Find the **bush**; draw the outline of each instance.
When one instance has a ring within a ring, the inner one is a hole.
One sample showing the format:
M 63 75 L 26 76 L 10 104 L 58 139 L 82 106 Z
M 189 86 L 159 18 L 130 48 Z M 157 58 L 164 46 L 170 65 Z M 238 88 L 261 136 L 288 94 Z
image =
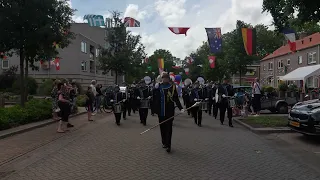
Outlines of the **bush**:
M 298 90 L 298 89 L 297 85 L 293 84 L 290 84 L 288 88 L 291 92 L 297 92 Z
M 85 107 L 85 105 L 87 97 L 86 95 L 79 95 L 77 98 L 77 106 L 81 107 Z
M 262 89 L 264 92 L 271 93 L 275 90 L 272 86 L 264 86 Z
M 281 82 L 278 87 L 279 89 L 279 91 L 287 91 L 288 89 L 288 87 L 286 83 L 282 82 Z
M 20 107 L 22 106 L 17 105 L 12 107 L 6 108 L 0 108 L 0 130 L 8 129 L 14 127 L 25 124 L 39 121 L 51 118 L 52 108 L 52 104 L 50 100 L 40 99 L 33 99 L 31 100 L 25 104 L 25 108 Z
M 29 94 L 33 95 L 37 93 L 38 86 L 36 81 L 35 79 L 31 77 L 27 77 L 27 90 L 28 94 Z M 16 79 L 12 86 L 12 91 L 16 93 L 20 93 L 20 77 Z
M 42 84 L 41 83 L 38 90 L 38 94 L 41 95 L 46 96 L 50 96 L 51 94 L 52 88 L 53 90 L 54 81 L 51 79 L 48 79 L 44 80 Z

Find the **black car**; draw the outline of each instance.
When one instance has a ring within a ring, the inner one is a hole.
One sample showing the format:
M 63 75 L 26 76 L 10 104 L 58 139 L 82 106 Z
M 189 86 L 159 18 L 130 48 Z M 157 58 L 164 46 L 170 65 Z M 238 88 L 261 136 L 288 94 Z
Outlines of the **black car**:
M 301 102 L 299 102 L 293 106 L 288 116 L 289 120 L 288 122 L 288 126 L 293 130 L 300 133 L 307 135 L 318 136 L 320 136 L 320 101 L 318 98 L 317 100 L 313 100 Z

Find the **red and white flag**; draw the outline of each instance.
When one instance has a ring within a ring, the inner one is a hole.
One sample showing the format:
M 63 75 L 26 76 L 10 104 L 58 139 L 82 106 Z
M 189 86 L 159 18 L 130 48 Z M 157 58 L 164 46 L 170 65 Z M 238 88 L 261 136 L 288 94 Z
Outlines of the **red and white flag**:
M 178 35 L 179 34 L 185 34 L 185 37 L 187 35 L 187 31 L 191 28 L 187 27 L 168 27 L 171 32 L 173 32 L 173 33 Z
M 216 57 L 214 56 L 210 56 L 208 57 L 210 68 L 215 68 L 215 63 Z
M 55 58 L 55 62 L 56 70 L 60 70 L 60 59 L 59 58 Z
M 190 74 L 189 73 L 189 68 L 184 68 L 186 75 Z
M 188 63 L 191 64 L 195 61 L 194 60 L 192 57 L 188 57 L 187 60 Z

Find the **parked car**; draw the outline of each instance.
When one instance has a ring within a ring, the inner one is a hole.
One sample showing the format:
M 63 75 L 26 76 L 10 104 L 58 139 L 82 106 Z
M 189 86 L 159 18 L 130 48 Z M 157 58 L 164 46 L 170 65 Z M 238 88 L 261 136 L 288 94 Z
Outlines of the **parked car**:
M 267 94 L 263 94 L 261 98 L 261 110 L 268 110 L 272 112 L 272 113 L 287 114 L 288 112 L 289 106 L 292 106 L 298 102 L 298 98 L 296 97 L 279 98 L 278 96 L 273 93 L 269 93 Z M 237 92 L 238 89 L 243 89 L 245 90 L 247 94 L 249 99 L 251 99 L 252 95 L 252 87 L 250 86 L 234 86 L 235 91 Z M 249 107 L 248 111 L 251 112 L 251 110 Z
M 315 99 L 317 100 L 312 100 L 300 102 L 293 106 L 288 116 L 289 121 L 288 122 L 288 126 L 293 130 L 300 133 L 307 135 L 313 135 L 320 136 L 320 99 Z

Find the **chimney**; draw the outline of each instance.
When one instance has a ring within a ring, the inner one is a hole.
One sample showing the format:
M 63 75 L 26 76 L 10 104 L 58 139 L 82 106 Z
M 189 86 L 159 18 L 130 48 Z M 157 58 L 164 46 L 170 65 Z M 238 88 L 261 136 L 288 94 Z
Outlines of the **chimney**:
M 300 32 L 299 34 L 299 38 L 300 40 L 308 36 L 308 33 L 304 32 Z

